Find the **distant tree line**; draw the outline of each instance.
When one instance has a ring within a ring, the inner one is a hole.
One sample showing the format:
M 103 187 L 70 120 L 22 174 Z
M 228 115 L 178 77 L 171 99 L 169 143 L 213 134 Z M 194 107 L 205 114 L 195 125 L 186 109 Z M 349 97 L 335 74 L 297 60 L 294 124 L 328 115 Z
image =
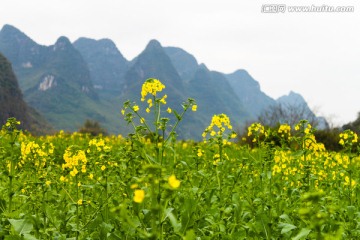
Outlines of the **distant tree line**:
M 339 151 L 343 148 L 339 143 L 339 134 L 347 129 L 351 130 L 356 133 L 360 136 L 360 112 L 359 112 L 356 120 L 340 127 L 330 127 L 329 123 L 323 118 L 316 117 L 314 113 L 309 110 L 306 104 L 276 104 L 270 106 L 263 111 L 254 122 L 260 122 L 263 126 L 274 129 L 278 129 L 281 124 L 288 124 L 293 128 L 299 121 L 304 119 L 308 121 L 316 130 L 314 133 L 316 140 L 324 144 L 327 150 L 334 151 Z M 247 133 L 246 128 L 241 135 L 239 133 L 239 140 L 244 138 Z M 253 143 L 249 142 L 247 143 L 251 145 Z M 275 140 L 276 145 L 276 138 L 271 140 Z M 251 123 L 247 124 L 250 125 Z

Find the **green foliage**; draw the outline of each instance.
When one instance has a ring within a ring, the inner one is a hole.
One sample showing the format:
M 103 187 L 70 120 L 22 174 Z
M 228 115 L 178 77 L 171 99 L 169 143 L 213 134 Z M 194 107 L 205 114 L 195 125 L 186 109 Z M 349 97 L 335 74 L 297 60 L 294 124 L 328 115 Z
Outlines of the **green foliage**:
M 340 131 L 341 133 L 340 129 L 335 128 L 333 129 L 329 129 L 319 130 L 315 132 L 315 136 L 318 141 L 323 143 L 325 145 L 326 149 L 333 151 L 340 151 L 342 148 L 340 144 L 339 143 L 340 138 L 339 137 Z
M 102 135 L 107 135 L 107 131 L 101 127 L 100 123 L 96 121 L 94 121 L 87 119 L 83 125 L 79 130 L 79 133 L 83 133 L 84 134 L 88 133 L 93 136 L 97 136 L 101 134 Z
M 356 133 L 348 130 L 340 134 L 341 153 L 328 151 L 314 137 L 315 129 L 305 120 L 301 120 L 293 129 L 287 124 L 274 129 L 265 129 L 260 123 L 253 123 L 248 129 L 247 136 L 254 145 L 237 145 L 230 141 L 235 136 L 229 118 L 224 114 L 214 115 L 209 126 L 203 132 L 204 142 L 176 141 L 176 131 L 189 109 L 197 111 L 195 100 L 189 99 L 181 105 L 182 111 L 166 108 L 166 94 L 161 93 L 164 87 L 157 79 L 148 79 L 142 87 L 141 96 L 143 101 L 147 103 L 147 111 L 141 113 L 141 107 L 134 102 L 126 101 L 121 112 L 133 131 L 127 138 L 101 135 L 95 137 L 79 133 L 67 134 L 62 131 L 53 136 L 33 137 L 18 130 L 18 121 L 13 118 L 7 120 L 0 133 L 0 239 L 214 239 L 356 239 L 360 237 L 359 173 L 360 153 L 351 149 L 358 141 Z M 89 126 L 98 125 L 89 121 Z
M 345 130 L 347 130 L 348 129 L 353 131 L 357 133 L 358 134 L 360 134 L 360 113 L 359 111 L 357 118 L 352 122 L 348 123 L 344 125 L 343 125 L 342 129 Z

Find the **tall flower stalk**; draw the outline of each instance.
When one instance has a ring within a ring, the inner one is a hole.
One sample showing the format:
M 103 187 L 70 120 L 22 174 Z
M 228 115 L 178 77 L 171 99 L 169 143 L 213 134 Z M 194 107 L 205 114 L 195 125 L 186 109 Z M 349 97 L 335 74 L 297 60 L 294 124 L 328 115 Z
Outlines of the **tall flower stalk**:
M 169 107 L 165 110 L 168 95 L 160 93 L 166 88 L 158 79 L 150 78 L 143 83 L 141 91 L 141 101 L 147 104 L 144 112 L 140 110 L 140 106 L 135 103 L 128 101 L 125 102 L 121 111 L 127 123 L 133 127 L 134 131 L 132 135 L 132 139 L 136 139 L 136 144 L 140 144 L 139 148 L 142 156 L 146 159 L 149 165 L 143 167 L 143 171 L 147 173 L 147 182 L 150 197 L 149 198 L 152 217 L 151 226 L 152 232 L 152 236 L 163 240 L 162 230 L 165 218 L 167 218 L 165 212 L 168 200 L 164 199 L 163 193 L 164 187 L 170 185 L 172 189 L 179 187 L 180 181 L 173 175 L 167 184 L 163 171 L 167 162 L 164 162 L 169 141 L 174 139 L 176 135 L 176 128 L 182 120 L 185 113 L 188 109 L 196 112 L 197 108 L 195 100 L 190 98 L 182 104 L 182 112 L 178 113 L 176 110 Z M 135 192 L 134 201 L 137 205 L 146 201 L 146 193 L 144 189 L 136 188 Z M 154 157 L 146 151 L 144 140 L 148 138 L 155 151 Z M 176 120 L 170 127 L 171 119 Z

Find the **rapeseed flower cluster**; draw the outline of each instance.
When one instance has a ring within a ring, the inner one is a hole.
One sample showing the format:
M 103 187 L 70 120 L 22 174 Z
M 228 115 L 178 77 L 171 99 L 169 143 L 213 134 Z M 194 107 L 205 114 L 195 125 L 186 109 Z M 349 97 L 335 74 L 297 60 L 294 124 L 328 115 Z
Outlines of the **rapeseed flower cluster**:
M 180 186 L 180 182 L 173 173 L 168 179 L 168 182 L 171 188 L 174 189 L 179 188 Z
M 62 164 L 62 169 L 64 170 L 67 168 L 71 170 L 70 173 L 70 177 L 75 177 L 79 172 L 79 168 L 82 173 L 86 173 L 87 169 L 86 170 L 87 162 L 87 158 L 84 150 L 75 150 L 75 151 L 70 147 L 68 147 L 65 151 L 63 158 L 65 162 L 66 163 Z M 64 181 L 64 178 L 60 179 Z
M 294 129 L 296 130 L 294 131 L 301 131 L 305 133 L 306 134 L 307 134 L 311 133 L 312 129 L 312 127 L 310 123 L 309 123 L 305 120 L 301 120 L 300 122 L 295 125 Z
M 19 167 L 23 165 L 27 162 L 31 163 L 34 166 L 38 168 L 43 168 L 46 164 L 47 160 L 54 152 L 54 146 L 52 143 L 48 143 L 44 142 L 41 146 L 37 143 L 33 141 L 28 141 L 30 142 L 22 142 L 21 145 L 21 161 L 18 163 Z
M 142 86 L 141 95 L 141 101 L 145 101 L 146 96 L 149 94 L 153 96 L 154 97 L 156 97 L 157 93 L 162 91 L 165 87 L 165 85 L 161 83 L 158 79 L 150 78 L 146 80 Z M 151 103 L 148 102 L 149 106 L 153 103 Z M 162 101 L 165 101 L 166 97 L 165 99 Z
M 96 166 L 103 172 L 104 171 L 110 167 L 114 167 L 118 166 L 117 162 L 113 161 L 110 161 L 108 157 L 112 149 L 112 147 L 109 143 L 110 139 L 108 138 L 94 138 L 89 141 L 89 147 L 87 150 L 88 158 L 94 161 Z M 92 173 L 90 173 L 89 178 L 92 179 L 94 177 Z
M 281 125 L 280 125 L 278 130 L 278 134 L 280 134 L 280 137 L 283 138 L 287 138 L 289 141 L 291 137 L 291 126 L 287 124 L 283 124 Z
M 49 142 L 36 143 L 35 141 L 26 141 L 24 135 L 23 137 L 25 141 L 21 142 L 21 146 L 20 149 L 21 153 L 21 157 L 14 168 L 18 168 L 28 166 L 36 171 L 36 176 L 41 178 L 45 178 L 48 174 L 47 170 L 47 166 L 53 165 L 54 163 L 53 161 L 54 147 L 53 143 Z M 9 168 L 10 170 L 10 162 L 7 162 Z
M 92 148 L 96 149 L 97 152 L 107 152 L 111 150 L 111 147 L 107 146 L 104 139 L 100 138 L 98 139 L 92 139 L 90 140 L 88 146 L 89 144 L 89 150 L 88 148 L 87 153 L 90 153 Z
M 358 135 L 354 132 L 350 130 L 345 130 L 344 132 L 339 134 L 340 139 L 339 144 L 343 146 L 351 146 L 353 144 L 358 142 Z
M 260 137 L 261 136 L 266 134 L 264 126 L 263 126 L 259 123 L 252 123 L 248 128 L 248 137 L 254 136 L 252 142 L 256 142 L 259 141 Z
M 219 137 L 223 138 L 223 136 L 225 132 L 227 129 L 231 131 L 231 132 L 228 136 L 229 140 L 230 138 L 234 138 L 236 137 L 236 133 L 233 131 L 232 130 L 233 128 L 230 122 L 230 121 L 229 117 L 225 114 L 221 113 L 223 114 L 215 115 L 213 116 L 210 124 L 205 130 L 202 135 L 202 137 L 205 139 L 209 133 L 210 137 L 210 138 L 215 137 Z
M 317 142 L 314 135 L 310 133 L 304 141 L 303 146 L 304 144 L 303 148 L 306 149 L 310 150 L 317 153 L 319 152 L 324 152 L 326 150 L 324 144 L 322 143 L 317 143 Z M 315 154 L 317 155 L 319 154 Z

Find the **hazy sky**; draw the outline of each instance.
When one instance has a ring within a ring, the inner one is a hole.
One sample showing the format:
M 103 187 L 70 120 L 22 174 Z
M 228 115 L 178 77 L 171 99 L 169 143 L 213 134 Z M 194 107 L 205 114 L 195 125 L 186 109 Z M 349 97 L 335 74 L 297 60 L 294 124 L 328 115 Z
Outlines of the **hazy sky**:
M 140 53 L 151 39 L 157 39 L 164 46 L 174 46 L 182 48 L 195 56 L 200 63 L 205 63 L 209 69 L 227 73 L 231 73 L 238 69 L 246 69 L 260 84 L 263 91 L 271 97 L 276 98 L 289 93 L 290 90 L 300 93 L 317 113 L 329 118 L 332 123 L 340 124 L 355 120 L 360 109 L 360 1 L 336 0 L 282 0 L 251 0 L 245 1 L 233 0 L 63 0 L 0 0 L 0 25 L 10 24 L 18 28 L 38 43 L 45 45 L 53 44 L 59 36 L 67 36 L 72 42 L 82 36 L 96 39 L 111 38 L 125 57 L 130 60 Z M 354 12 L 290 12 L 289 6 L 324 6 L 330 7 L 345 6 L 354 6 Z M 268 4 L 286 4 L 285 12 L 275 13 L 263 13 L 272 9 Z

